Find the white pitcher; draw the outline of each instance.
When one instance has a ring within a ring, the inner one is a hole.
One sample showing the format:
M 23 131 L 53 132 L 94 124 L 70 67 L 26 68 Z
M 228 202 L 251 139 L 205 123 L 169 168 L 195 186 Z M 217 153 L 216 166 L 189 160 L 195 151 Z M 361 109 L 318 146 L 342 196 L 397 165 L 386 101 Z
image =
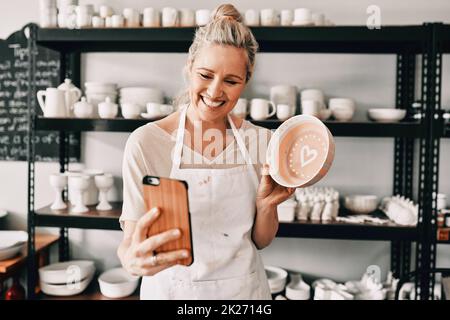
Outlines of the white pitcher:
M 80 99 L 82 95 L 82 91 L 74 85 L 73 84 L 71 80 L 66 78 L 63 83 L 56 88 L 65 92 L 65 102 L 67 110 L 67 114 L 68 116 L 72 115 L 73 109 L 74 104 Z
M 56 88 L 48 88 L 45 90 L 41 90 L 37 92 L 37 96 L 38 102 L 44 114 L 44 117 L 67 117 L 68 114 L 65 102 L 65 91 L 59 90 Z M 45 101 L 43 100 L 45 96 Z

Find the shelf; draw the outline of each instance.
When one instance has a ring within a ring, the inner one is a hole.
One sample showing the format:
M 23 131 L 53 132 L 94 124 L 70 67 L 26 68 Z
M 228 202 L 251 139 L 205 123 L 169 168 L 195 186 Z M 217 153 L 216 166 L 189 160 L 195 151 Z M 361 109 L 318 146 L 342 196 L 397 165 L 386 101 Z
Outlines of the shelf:
M 316 222 L 308 221 L 304 222 L 297 221 L 290 223 L 280 223 L 277 237 L 313 238 L 319 239 L 336 239 L 359 240 L 376 240 L 381 241 L 404 240 L 416 241 L 418 235 L 418 231 L 416 227 L 405 227 L 390 223 L 386 225 L 381 225 L 373 223 L 353 224 L 332 221 L 330 222 Z
M 0 261 L 0 279 L 8 277 L 25 264 L 27 257 L 27 249 L 26 244 L 20 255 L 6 260 Z M 45 250 L 55 243 L 59 240 L 59 236 L 50 234 L 36 234 L 35 239 L 35 245 L 36 253 L 38 254 Z
M 329 121 L 323 121 L 334 136 L 363 137 L 407 137 L 416 138 L 420 137 L 423 133 L 420 122 L 402 122 L 382 123 L 367 121 L 353 121 L 349 122 Z M 122 132 L 132 132 L 137 128 L 151 121 L 143 119 L 128 119 L 118 118 L 109 120 L 105 119 L 89 119 L 67 118 L 50 118 L 38 117 L 36 120 L 36 130 L 45 131 L 70 131 L 74 132 L 81 131 L 99 131 Z M 251 121 L 252 123 L 270 129 L 276 129 L 281 125 L 282 121 L 269 119 L 264 121 Z
M 417 53 L 421 52 L 426 39 L 427 29 L 420 25 L 415 26 L 384 26 L 380 29 L 371 30 L 364 26 L 293 27 L 250 27 L 260 47 L 260 52 L 348 53 L 400 53 L 410 52 Z M 131 28 L 85 29 L 73 30 L 57 28 L 39 28 L 37 34 L 37 44 L 55 50 L 65 52 L 104 52 L 108 51 L 123 52 L 187 52 L 192 42 L 196 28 L 192 27 L 179 27 L 175 28 Z
M 140 300 L 139 293 L 139 289 L 140 285 L 139 284 L 135 292 L 131 295 L 127 297 L 116 299 L 109 298 L 102 295 L 100 291 L 98 282 L 97 277 L 94 277 L 88 287 L 80 294 L 73 296 L 50 296 L 45 294 L 41 291 L 37 296 L 37 300 Z
M 444 126 L 444 130 L 443 137 L 446 138 L 450 138 L 450 123 L 446 123 Z
M 353 224 L 338 222 L 296 222 L 290 223 L 280 223 L 279 230 L 277 236 L 282 237 L 317 238 L 340 239 L 371 240 L 394 240 L 398 239 L 411 240 L 416 239 L 417 231 L 416 227 L 402 227 L 390 222 L 388 225 L 380 225 L 372 223 L 360 224 Z M 122 203 L 117 202 L 113 204 L 114 209 L 110 211 L 102 212 L 95 210 L 94 206 L 90 206 L 90 211 L 83 214 L 74 214 L 67 210 L 53 211 L 48 206 L 36 212 L 36 225 L 41 226 L 95 229 L 121 230 L 118 221 L 121 213 Z M 345 211 L 341 210 L 340 215 L 346 215 Z
M 111 202 L 113 209 L 109 211 L 96 211 L 95 206 L 88 206 L 89 211 L 85 213 L 72 213 L 70 204 L 66 210 L 52 210 L 49 205 L 35 212 L 35 226 L 58 227 L 76 228 L 87 229 L 120 230 L 119 218 L 122 210 L 122 202 Z
M 436 33 L 436 38 L 439 43 L 439 47 L 440 47 L 442 53 L 450 53 L 450 24 L 437 24 Z

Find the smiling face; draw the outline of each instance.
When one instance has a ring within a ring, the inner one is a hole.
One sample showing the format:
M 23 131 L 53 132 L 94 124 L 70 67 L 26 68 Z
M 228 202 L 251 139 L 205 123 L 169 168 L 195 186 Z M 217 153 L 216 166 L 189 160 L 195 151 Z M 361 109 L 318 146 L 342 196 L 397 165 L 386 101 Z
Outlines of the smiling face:
M 200 120 L 210 122 L 219 121 L 225 119 L 228 113 L 232 110 L 245 87 L 247 57 L 244 49 L 228 46 L 213 44 L 201 47 L 189 71 L 189 77 L 190 81 L 189 90 L 191 104 Z

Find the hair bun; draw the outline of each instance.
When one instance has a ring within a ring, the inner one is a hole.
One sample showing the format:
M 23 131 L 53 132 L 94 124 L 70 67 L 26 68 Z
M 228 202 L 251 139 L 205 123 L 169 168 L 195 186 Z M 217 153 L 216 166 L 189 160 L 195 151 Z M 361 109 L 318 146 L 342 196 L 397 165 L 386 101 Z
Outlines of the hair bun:
M 243 18 L 239 11 L 231 4 L 224 4 L 217 7 L 212 14 L 212 21 L 216 20 L 225 19 L 234 20 L 238 22 L 243 22 Z

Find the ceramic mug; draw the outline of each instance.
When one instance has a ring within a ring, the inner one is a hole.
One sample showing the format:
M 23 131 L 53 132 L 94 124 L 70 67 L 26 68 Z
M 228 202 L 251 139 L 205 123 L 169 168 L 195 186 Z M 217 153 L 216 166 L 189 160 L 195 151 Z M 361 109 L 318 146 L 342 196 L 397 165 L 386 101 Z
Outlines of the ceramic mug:
M 135 28 L 140 26 L 140 16 L 139 12 L 135 9 L 131 8 L 125 8 L 123 11 L 124 20 L 125 27 L 128 27 Z
M 284 26 L 291 26 L 293 21 L 293 11 L 288 9 L 286 9 L 281 11 L 281 25 Z
M 160 25 L 160 20 L 159 11 L 154 8 L 150 7 L 146 8 L 145 8 L 143 12 L 143 26 L 146 27 L 159 27 Z
M 237 102 L 232 111 L 232 113 L 236 116 L 241 118 L 245 118 L 247 114 L 247 99 L 243 98 L 239 98 Z
M 250 113 L 251 118 L 258 121 L 264 120 L 271 117 L 271 116 L 275 115 L 276 111 L 276 108 L 273 102 L 270 101 L 265 99 L 256 98 L 251 100 Z M 272 111 L 270 113 L 270 107 L 272 107 Z
M 262 9 L 261 12 L 261 25 L 264 26 L 272 26 L 276 25 L 276 18 L 277 18 L 275 9 Z
M 277 118 L 281 121 L 285 121 L 286 120 L 292 116 L 291 111 L 291 106 L 287 104 L 278 104 L 276 107 L 276 114 Z
M 247 26 L 259 26 L 260 24 L 260 20 L 258 11 L 254 9 L 248 9 L 245 13 L 245 22 Z
M 186 8 L 182 8 L 179 13 L 180 17 L 180 26 L 183 27 L 190 27 L 195 26 L 195 14 L 194 10 Z
M 177 9 L 170 7 L 164 7 L 162 10 L 162 26 L 165 27 L 176 27 L 178 23 L 178 13 Z
M 307 99 L 301 101 L 302 113 L 304 115 L 309 115 L 317 117 L 319 117 L 321 108 L 321 106 L 320 102 L 316 100 Z

